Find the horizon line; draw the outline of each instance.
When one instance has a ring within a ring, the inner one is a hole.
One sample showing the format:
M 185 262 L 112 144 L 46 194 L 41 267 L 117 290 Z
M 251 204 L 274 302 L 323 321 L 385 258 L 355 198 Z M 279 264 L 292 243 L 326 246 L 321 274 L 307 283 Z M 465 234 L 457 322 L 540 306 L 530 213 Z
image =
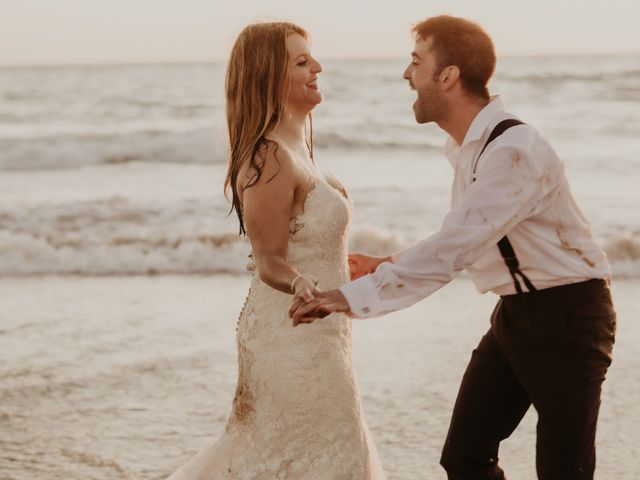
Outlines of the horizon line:
M 0 68 L 38 68 L 107 67 L 145 66 L 198 65 L 209 65 L 225 63 L 227 59 L 193 59 L 191 60 L 150 60 L 146 61 L 138 60 L 83 62 L 69 61 L 71 62 L 33 63 L 0 63 Z M 502 54 L 497 56 L 498 60 L 501 58 L 557 58 L 580 57 L 609 57 L 614 56 L 619 57 L 640 55 L 640 51 L 633 52 L 609 52 L 587 53 L 514 53 Z M 359 56 L 337 57 L 326 57 L 323 61 L 335 62 L 346 61 L 374 61 L 378 60 L 393 61 L 407 60 L 407 56 L 384 56 Z

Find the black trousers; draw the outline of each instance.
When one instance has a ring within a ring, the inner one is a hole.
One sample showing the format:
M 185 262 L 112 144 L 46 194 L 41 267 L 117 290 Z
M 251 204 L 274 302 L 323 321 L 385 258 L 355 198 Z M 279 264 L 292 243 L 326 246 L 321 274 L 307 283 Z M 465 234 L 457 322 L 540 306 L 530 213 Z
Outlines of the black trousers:
M 540 480 L 592 480 L 595 467 L 595 435 L 601 395 L 601 386 L 610 363 L 616 328 L 616 317 L 607 283 L 603 280 L 594 280 L 526 293 L 500 297 L 492 315 L 491 327 L 474 350 L 461 384 L 441 460 L 450 480 L 495 480 L 507 478 L 498 463 L 499 443 L 513 432 L 532 404 L 538 413 L 536 471 Z

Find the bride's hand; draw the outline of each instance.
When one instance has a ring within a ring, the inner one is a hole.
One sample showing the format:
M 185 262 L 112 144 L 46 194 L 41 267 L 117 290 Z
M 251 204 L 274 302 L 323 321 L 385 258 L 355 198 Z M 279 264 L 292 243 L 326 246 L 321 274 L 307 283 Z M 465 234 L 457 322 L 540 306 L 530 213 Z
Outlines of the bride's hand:
M 317 286 L 317 280 L 306 274 L 301 274 L 293 280 L 291 285 L 293 293 L 293 303 L 295 304 L 299 299 L 305 303 L 312 301 L 315 297 L 315 295 L 318 291 Z
M 292 284 L 292 289 L 294 293 L 292 303 L 289 309 L 289 316 L 291 317 L 295 311 L 303 305 L 306 304 L 315 299 L 316 294 L 320 292 L 317 286 L 317 282 L 311 277 L 307 275 L 300 275 Z

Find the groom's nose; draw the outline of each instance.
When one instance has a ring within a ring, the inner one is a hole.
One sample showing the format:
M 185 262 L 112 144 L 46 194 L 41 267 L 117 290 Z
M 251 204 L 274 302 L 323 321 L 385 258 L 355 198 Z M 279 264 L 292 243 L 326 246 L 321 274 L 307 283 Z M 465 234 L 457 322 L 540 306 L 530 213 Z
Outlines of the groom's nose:
M 412 90 L 415 90 L 415 87 L 413 83 L 410 75 L 405 75 L 403 78 L 407 80 L 409 85 Z
M 405 70 L 403 73 L 403 78 L 407 80 L 409 80 L 409 81 L 411 85 L 411 65 L 409 65 Z

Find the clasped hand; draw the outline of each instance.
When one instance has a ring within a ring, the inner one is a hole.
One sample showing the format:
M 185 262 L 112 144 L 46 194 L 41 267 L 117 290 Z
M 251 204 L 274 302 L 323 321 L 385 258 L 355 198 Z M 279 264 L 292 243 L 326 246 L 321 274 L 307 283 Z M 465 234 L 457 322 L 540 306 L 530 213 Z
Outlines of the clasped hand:
M 339 312 L 350 313 L 349 309 L 349 305 L 345 297 L 338 289 L 322 292 L 314 285 L 313 289 L 301 286 L 295 289 L 293 300 L 288 312 L 294 327 L 302 323 L 312 323 L 315 319 L 324 317 L 335 312 Z M 352 281 L 374 271 L 381 262 L 388 261 L 388 258 L 373 257 L 360 254 L 351 254 L 349 257 L 350 278 Z

